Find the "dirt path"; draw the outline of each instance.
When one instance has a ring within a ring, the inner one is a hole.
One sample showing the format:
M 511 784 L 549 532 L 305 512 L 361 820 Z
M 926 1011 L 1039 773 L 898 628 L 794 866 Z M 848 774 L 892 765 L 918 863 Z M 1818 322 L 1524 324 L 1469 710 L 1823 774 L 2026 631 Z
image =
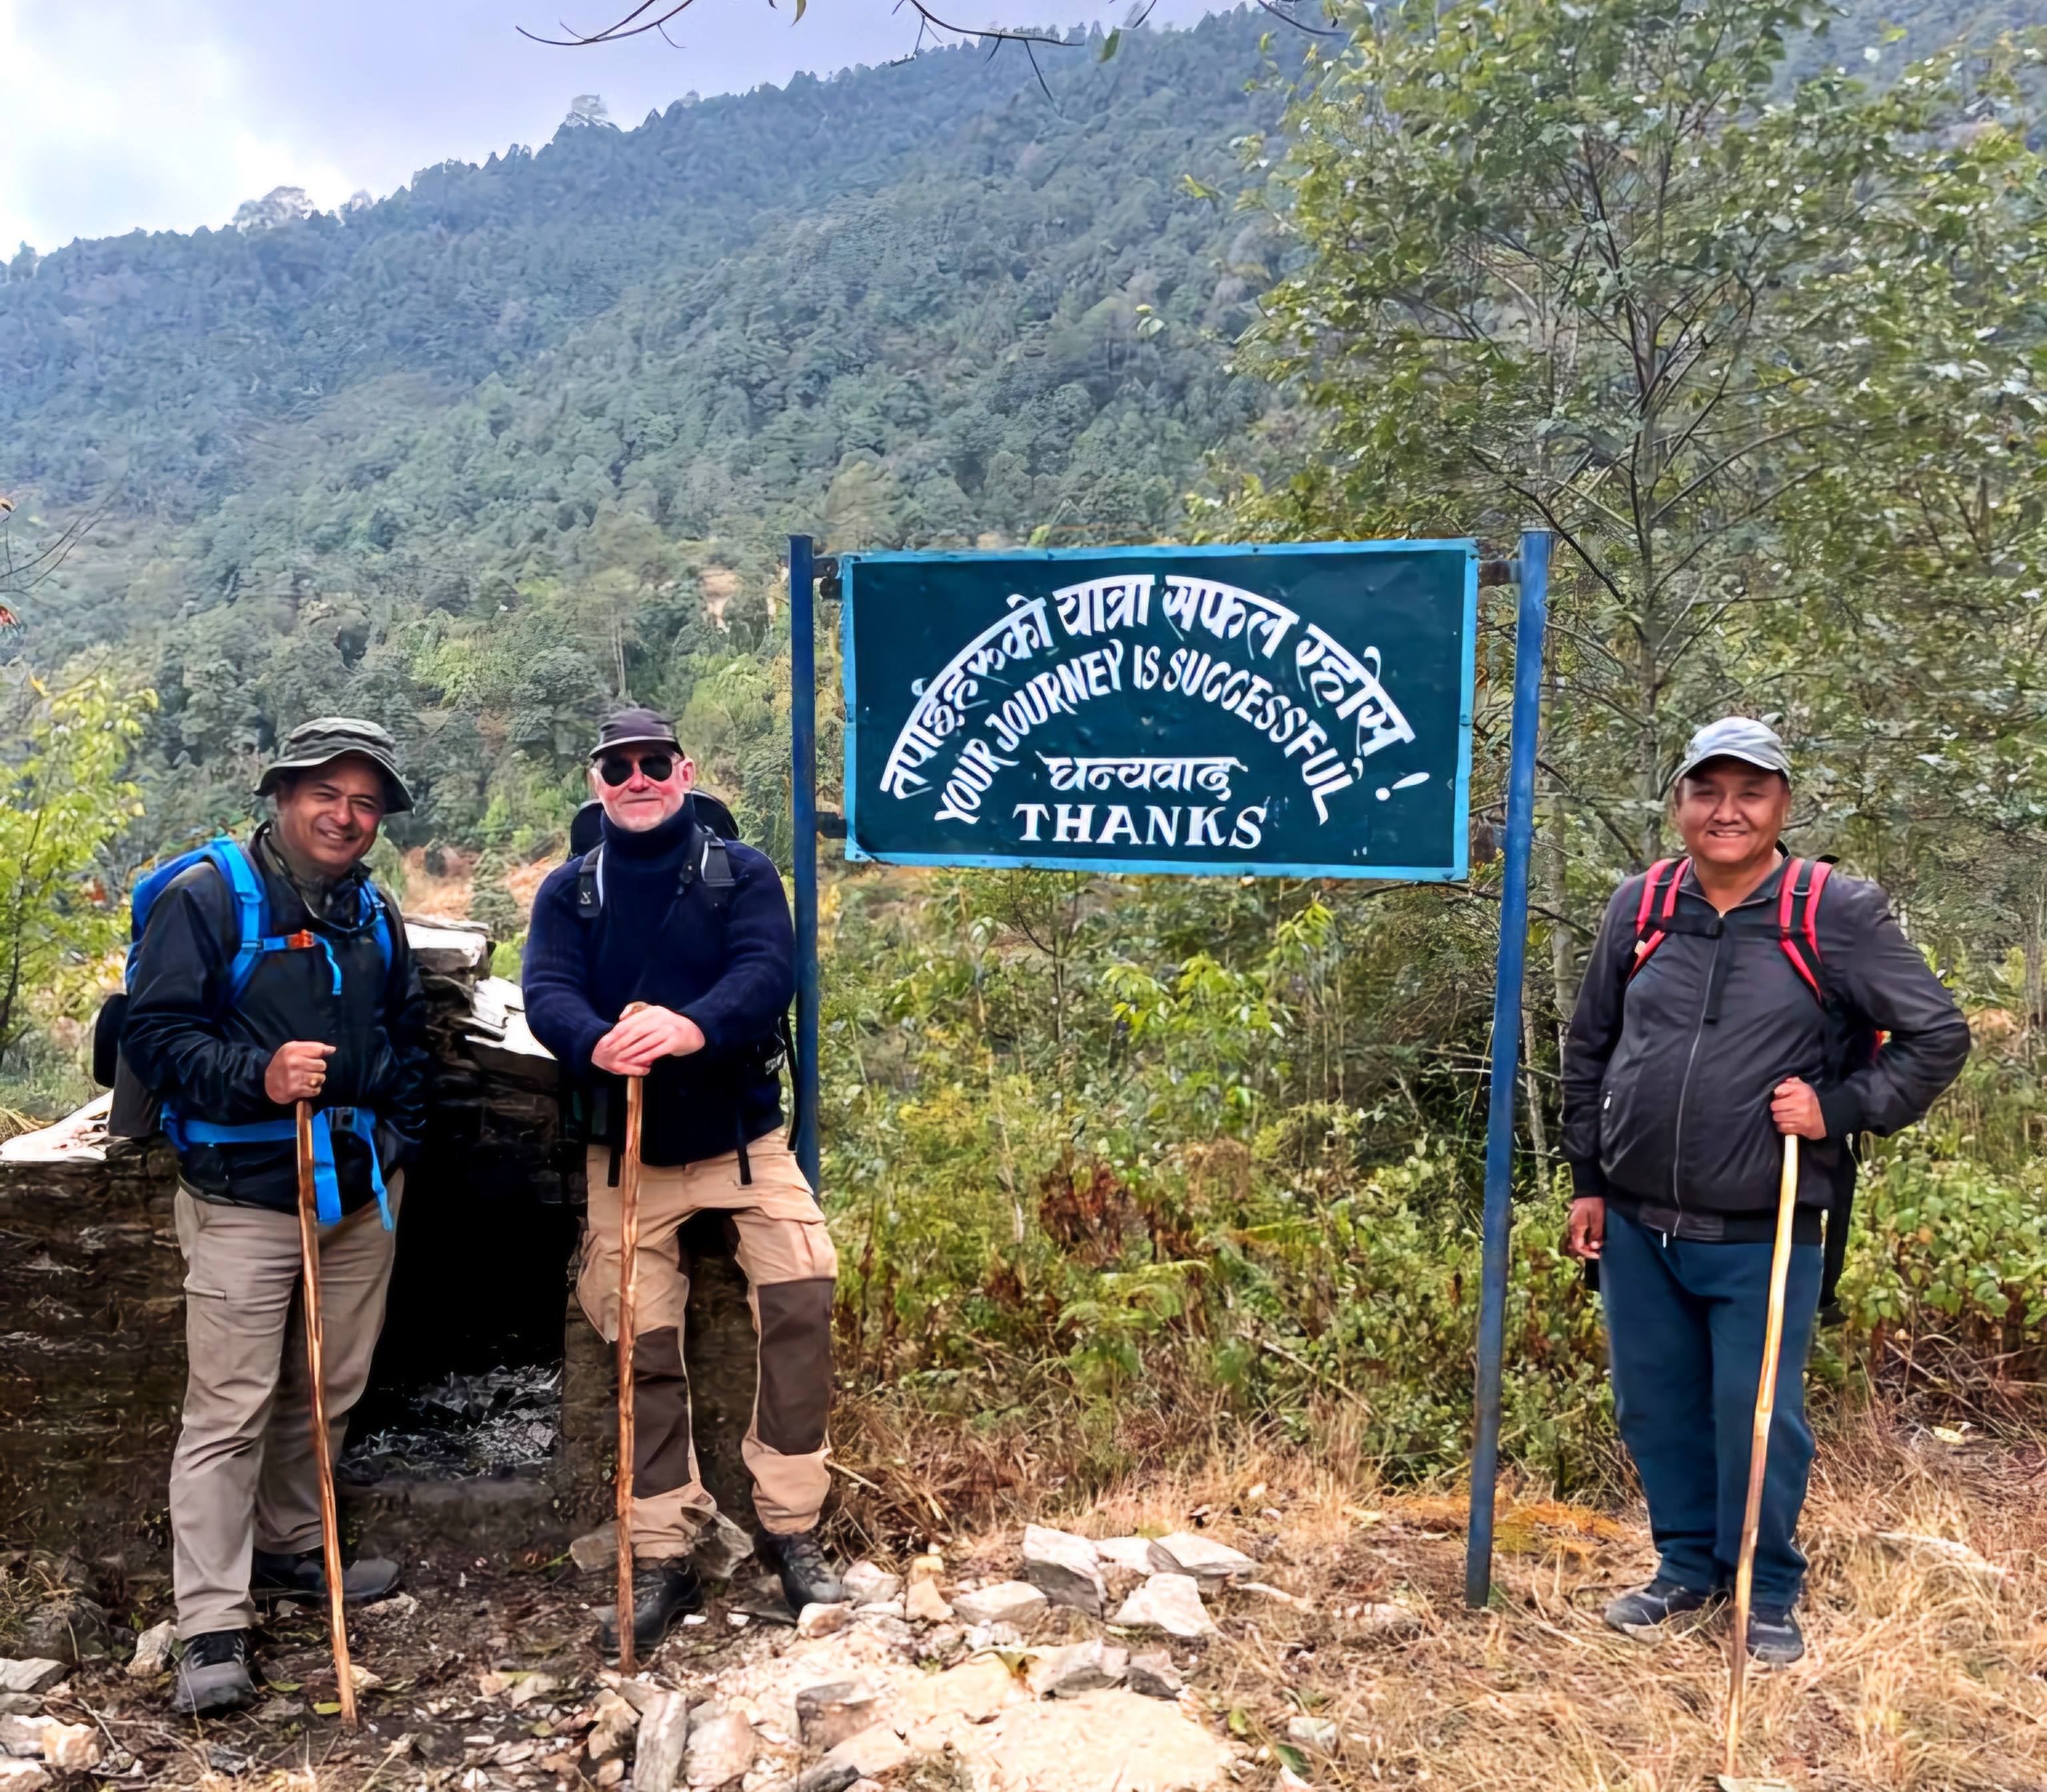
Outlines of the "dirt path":
M 1371 1493 L 1306 1455 L 1290 1453 L 1118 1490 L 1084 1511 L 1048 1509 L 1041 1521 L 1096 1538 L 1198 1529 L 1252 1556 L 1263 1591 L 1239 1586 L 1208 1596 L 1217 1634 L 1163 1642 L 1188 1684 L 1177 1708 L 1229 1751 L 1221 1784 L 1325 1786 L 1693 1792 L 1716 1769 L 1725 1670 L 1716 1628 L 1648 1648 L 1606 1631 L 1597 1613 L 1609 1591 L 1643 1578 L 1651 1564 L 1640 1515 L 1531 1503 L 1503 1511 L 1498 1608 L 1476 1614 L 1461 1606 L 1462 1536 L 1455 1501 Z M 2047 1458 L 2037 1445 L 1955 1444 L 1904 1424 L 1825 1442 L 1804 1534 L 1815 1566 L 1804 1615 L 1812 1652 L 1798 1668 L 1760 1679 L 1747 1764 L 1804 1789 L 2047 1789 Z M 195 1727 L 162 1715 L 165 1679 L 145 1686 L 112 1668 L 80 1671 L 51 1713 L 100 1727 L 116 1783 L 277 1788 L 571 1788 L 618 1782 L 588 1751 L 609 1679 L 589 1641 L 589 1608 L 609 1591 L 567 1563 L 532 1564 L 441 1554 L 408 1567 L 408 1600 L 362 1614 L 353 1627 L 359 1662 L 383 1682 L 365 1697 L 366 1728 L 352 1738 L 315 1708 L 333 1697 L 318 1612 L 273 1619 L 257 1657 L 271 1690 L 258 1711 Z M 1142 1651 L 1162 1643 L 1054 1605 L 1012 1635 L 882 1618 L 817 1639 L 733 1613 L 722 1597 L 664 1648 L 633 1699 L 669 1686 L 756 1713 L 756 1751 L 745 1792 L 780 1784 L 818 1755 L 772 1717 L 794 1686 L 869 1668 L 892 1696 L 985 1643 L 1019 1672 L 1035 1672 L 1031 1653 L 1094 1638 Z M 1019 1577 L 1019 1524 L 946 1538 L 940 1587 L 950 1596 Z M 957 1749 L 895 1772 L 924 1786 L 993 1784 L 986 1764 Z M 156 1622 L 161 1597 L 134 1613 Z

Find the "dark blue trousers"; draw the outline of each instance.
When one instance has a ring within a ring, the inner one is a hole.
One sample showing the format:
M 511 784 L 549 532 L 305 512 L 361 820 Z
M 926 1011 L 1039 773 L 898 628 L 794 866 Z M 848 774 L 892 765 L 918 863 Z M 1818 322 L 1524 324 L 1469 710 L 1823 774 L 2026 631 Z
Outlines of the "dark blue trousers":
M 1663 1577 L 1701 1592 L 1732 1585 L 1743 1519 L 1755 1411 L 1763 1354 L 1772 1245 L 1682 1240 L 1646 1229 L 1608 1204 L 1600 1274 L 1619 1429 L 1643 1484 Z M 1806 1564 L 1793 1539 L 1815 1446 L 1804 1411 L 1803 1369 L 1813 1334 L 1822 1266 L 1820 1246 L 1795 1245 L 1791 1252 L 1783 1336 L 1754 1573 L 1754 1602 L 1761 1608 L 1790 1607 L 1797 1599 Z

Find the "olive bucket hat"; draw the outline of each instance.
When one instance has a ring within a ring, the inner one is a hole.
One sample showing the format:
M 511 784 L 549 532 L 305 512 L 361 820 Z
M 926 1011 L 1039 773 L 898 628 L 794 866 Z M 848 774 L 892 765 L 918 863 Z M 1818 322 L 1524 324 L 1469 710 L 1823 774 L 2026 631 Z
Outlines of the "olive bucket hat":
M 315 768 L 351 754 L 368 759 L 378 768 L 385 787 L 386 813 L 408 812 L 414 806 L 412 795 L 397 770 L 396 741 L 386 730 L 373 722 L 354 718 L 323 717 L 302 723 L 286 736 L 277 758 L 264 770 L 256 791 L 258 796 L 271 795 L 286 773 Z

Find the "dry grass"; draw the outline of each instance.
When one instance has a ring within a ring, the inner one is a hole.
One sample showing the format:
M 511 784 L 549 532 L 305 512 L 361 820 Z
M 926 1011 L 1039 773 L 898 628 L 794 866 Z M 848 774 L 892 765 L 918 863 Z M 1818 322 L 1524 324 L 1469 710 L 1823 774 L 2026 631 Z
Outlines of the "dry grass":
M 1598 1614 L 1612 1591 L 1646 1578 L 1654 1563 L 1639 1508 L 1609 1514 L 1530 1497 L 1503 1505 L 1496 1610 L 1473 1613 L 1462 1604 L 1463 1509 L 1456 1498 L 1378 1490 L 1345 1465 L 1358 1459 L 1337 1434 L 1318 1453 L 1249 1448 L 1177 1473 L 1134 1477 L 1081 1511 L 1047 1501 L 1048 1519 L 1101 1535 L 1204 1527 L 1260 1558 L 1267 1580 L 1309 1600 L 1311 1612 L 1239 1591 L 1220 1602 L 1224 1635 L 1208 1647 L 1195 1686 L 1244 1735 L 1275 1750 L 1263 1772 L 1276 1775 L 1288 1717 L 1305 1713 L 1334 1720 L 1345 1740 L 1338 1759 L 1306 1765 L 1317 1784 L 1357 1788 L 1394 1782 L 1461 1789 L 1663 1792 L 1709 1786 L 1719 1767 L 1727 1679 L 1722 1624 L 1649 1647 L 1608 1631 Z M 2014 1792 L 2047 1786 L 2047 1452 L 2029 1442 L 1953 1449 L 1906 1421 L 1862 1419 L 1824 1440 L 1802 1533 L 1813 1567 L 1802 1614 L 1811 1651 L 1796 1669 L 1752 1677 L 1743 1765 L 1805 1789 L 1964 1789 Z M 957 1537 L 948 1554 L 993 1573 L 1014 1566 L 1015 1520 Z M 1365 1635 L 1342 1614 L 1379 1600 L 1407 1604 L 1423 1615 L 1420 1631 L 1398 1642 Z M 1885 1531 L 1944 1540 L 1977 1552 L 1973 1565 L 1933 1542 L 1885 1542 Z

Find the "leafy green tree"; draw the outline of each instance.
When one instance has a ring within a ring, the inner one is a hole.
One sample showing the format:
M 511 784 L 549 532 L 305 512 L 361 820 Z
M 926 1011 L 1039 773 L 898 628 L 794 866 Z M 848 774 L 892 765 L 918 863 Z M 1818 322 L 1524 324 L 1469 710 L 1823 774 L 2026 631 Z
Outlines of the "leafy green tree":
M 130 758 L 154 702 L 152 693 L 124 693 L 108 672 L 92 671 L 53 691 L 37 679 L 23 677 L 13 690 L 10 749 L 0 765 L 0 1048 L 13 1042 L 26 1024 L 29 998 L 55 995 L 58 1007 L 85 985 L 91 965 L 119 945 L 126 931 L 101 875 L 101 857 L 115 837 L 141 813 L 138 788 L 126 776 Z
M 1274 173 L 1302 260 L 1270 292 L 1245 354 L 1292 397 L 1283 479 L 1248 482 L 1228 516 L 1232 526 L 1278 536 L 1476 532 L 1501 538 L 1529 522 L 1558 532 L 1546 761 L 1553 844 L 1600 867 L 1640 865 L 1660 850 L 1667 780 L 1685 737 L 1708 715 L 1739 706 L 1789 718 L 1801 746 L 1852 740 L 1864 787 L 1900 773 L 1907 733 L 1969 737 L 1978 751 L 2040 722 L 2031 611 L 2041 554 L 2043 164 L 2026 145 L 2016 50 L 1987 64 L 1949 52 L 1878 91 L 1831 72 L 1785 83 L 1786 45 L 1834 16 L 1812 0 L 1474 0 L 1415 4 L 1349 15 L 1351 39 L 1303 83 Z M 1821 644 L 1883 639 L 1914 668 L 1944 652 L 1958 609 L 1975 616 L 1979 637 L 1960 676 L 1900 680 L 1873 708 Z M 1558 954 L 1557 1000 L 1570 999 L 1569 954 Z

